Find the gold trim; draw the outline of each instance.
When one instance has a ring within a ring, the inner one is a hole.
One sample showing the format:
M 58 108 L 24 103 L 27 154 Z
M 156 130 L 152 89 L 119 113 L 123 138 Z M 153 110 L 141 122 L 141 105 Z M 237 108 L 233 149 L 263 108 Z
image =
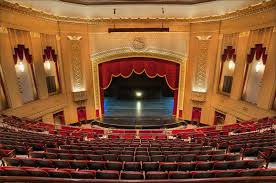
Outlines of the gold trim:
M 249 36 L 250 32 L 251 31 L 245 31 L 247 32 L 243 32 L 239 33 L 239 37 L 245 37 Z
M 180 64 L 180 71 L 178 89 L 179 91 L 183 91 L 178 93 L 178 101 L 177 111 L 183 108 L 182 103 L 183 105 L 183 101 L 179 101 L 180 100 L 184 99 L 184 86 L 183 81 L 185 84 L 185 78 L 182 78 L 185 73 L 185 69 L 181 68 L 186 64 L 188 58 L 187 56 L 173 51 L 153 48 L 146 48 L 148 49 L 142 51 L 138 51 L 134 50 L 129 47 L 125 47 L 121 48 L 118 48 L 105 51 L 96 53 L 92 55 L 91 54 L 90 60 L 92 61 L 93 83 L 94 97 L 95 105 L 95 109 L 99 110 L 100 118 L 102 117 L 101 108 L 100 94 L 99 71 L 98 64 L 121 58 L 142 57 L 157 58 L 166 60 L 174 62 Z M 178 117 L 178 112 L 177 112 L 176 117 Z
M 196 36 L 198 40 L 203 41 L 207 41 L 211 39 L 212 35 L 203 35 L 201 36 Z
M 73 36 L 69 35 L 68 34 L 67 38 L 72 41 L 80 41 L 82 38 L 82 36 L 78 36 L 72 35 Z
M 40 33 L 38 32 L 30 32 L 30 36 L 33 38 L 40 38 Z
M 5 34 L 9 33 L 8 32 L 8 31 L 7 27 L 0 26 L 0 33 Z
M 185 59 L 186 61 L 187 56 L 180 53 L 164 49 L 150 48 L 149 46 L 147 49 L 140 51 L 135 50 L 130 47 L 124 47 L 120 48 L 112 49 L 96 53 L 92 55 L 91 56 L 91 60 L 93 60 L 93 62 L 101 63 L 107 61 L 123 58 L 134 57 L 142 57 L 157 58 L 161 59 L 168 60 L 178 63 L 182 63 Z
M 208 22 L 225 20 L 234 19 L 250 15 L 257 14 L 274 9 L 276 6 L 276 0 L 271 0 L 260 3 L 244 8 L 231 12 L 221 15 L 215 15 L 203 17 L 183 18 L 169 18 L 171 17 L 163 18 L 128 18 L 126 17 L 114 19 L 110 18 L 86 18 L 74 17 L 58 16 L 41 11 L 26 7 L 20 5 L 16 3 L 13 3 L 3 0 L 0 3 L 0 9 L 5 9 L 9 11 L 15 11 L 15 12 L 27 15 L 32 16 L 43 18 L 50 20 L 58 21 L 71 22 L 80 22 L 93 24 L 106 23 L 111 23 L 118 22 L 116 23 L 125 22 L 123 23 L 136 21 L 138 22 L 145 23 L 154 21 L 158 21 L 162 20 L 164 23 L 175 22 L 177 21 L 182 22 L 194 23 L 199 22 Z

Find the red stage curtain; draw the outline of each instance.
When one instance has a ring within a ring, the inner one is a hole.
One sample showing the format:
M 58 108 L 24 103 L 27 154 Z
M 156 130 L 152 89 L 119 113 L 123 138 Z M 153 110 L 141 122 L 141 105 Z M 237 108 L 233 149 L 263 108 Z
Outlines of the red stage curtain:
M 172 62 L 164 60 L 152 58 L 142 58 L 137 57 L 133 58 L 129 58 L 119 59 L 99 64 L 99 77 L 100 81 L 101 109 L 104 114 L 104 89 L 107 89 L 110 85 L 112 81 L 112 77 L 116 77 L 121 76 L 125 78 L 129 78 L 134 71 L 137 74 L 142 74 L 144 71 L 148 77 L 153 78 L 158 76 L 161 77 L 165 77 L 166 81 L 168 85 L 174 92 L 174 105 L 173 114 L 176 114 L 178 90 L 179 72 L 179 64 Z

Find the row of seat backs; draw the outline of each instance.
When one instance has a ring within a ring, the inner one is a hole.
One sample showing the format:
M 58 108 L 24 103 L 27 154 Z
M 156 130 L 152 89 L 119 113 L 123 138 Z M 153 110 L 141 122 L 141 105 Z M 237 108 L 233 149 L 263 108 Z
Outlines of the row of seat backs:
M 82 161 L 48 160 L 44 159 L 18 158 L 3 158 L 5 165 L 10 166 L 44 167 L 55 168 L 64 168 L 83 169 L 100 170 L 104 169 L 115 170 L 142 170 L 146 171 L 163 170 L 171 171 L 178 170 L 184 171 L 203 170 L 217 170 L 236 169 L 259 168 L 263 167 L 265 165 L 265 161 L 263 159 L 253 160 L 247 160 L 225 161 L 189 162 L 129 162 L 107 161 Z
M 133 153 L 127 154 L 118 155 L 116 154 L 105 154 L 101 155 L 93 154 L 85 155 L 87 154 L 69 154 L 41 153 L 30 153 L 30 157 L 34 158 L 49 159 L 53 159 L 74 160 L 95 160 L 100 161 L 98 160 L 120 161 L 178 161 L 176 162 L 182 161 L 186 162 L 195 161 L 224 161 L 239 160 L 240 158 L 240 154 L 219 154 L 211 155 L 187 154 L 183 155 L 177 154 L 171 154 L 165 155 L 158 152 L 159 153 L 153 154 L 150 156 L 141 153 L 134 156 Z
M 149 172 L 133 171 L 124 171 L 104 170 L 100 170 L 96 171 L 92 170 L 78 170 L 78 171 L 71 169 L 59 169 L 59 170 L 48 168 L 49 169 L 43 168 L 33 168 L 27 167 L 23 168 L 9 167 L 2 167 L 0 170 L 0 176 L 21 176 L 44 177 L 66 178 L 87 179 L 126 179 L 133 180 L 156 179 L 178 179 L 201 178 L 235 177 L 254 176 L 276 176 L 276 169 L 262 169 L 240 170 L 224 170 L 202 171 L 194 171 L 190 172 L 180 171 L 172 171 L 168 172 L 164 171 L 153 171 Z

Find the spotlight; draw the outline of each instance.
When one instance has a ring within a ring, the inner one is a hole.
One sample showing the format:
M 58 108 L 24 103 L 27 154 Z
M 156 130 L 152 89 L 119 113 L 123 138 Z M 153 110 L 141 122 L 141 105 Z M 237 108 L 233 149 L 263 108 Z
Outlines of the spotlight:
M 140 91 L 136 91 L 135 94 L 135 96 L 139 98 L 142 97 L 142 92 Z

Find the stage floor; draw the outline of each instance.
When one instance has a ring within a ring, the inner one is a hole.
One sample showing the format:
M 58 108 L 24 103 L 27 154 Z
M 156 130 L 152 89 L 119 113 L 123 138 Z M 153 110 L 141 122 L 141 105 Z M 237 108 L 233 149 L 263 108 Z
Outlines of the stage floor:
M 174 105 L 173 97 L 166 97 L 158 99 L 136 100 L 135 99 L 131 100 L 119 100 L 115 98 L 111 98 L 105 97 L 105 111 L 104 116 L 101 120 L 102 124 L 108 127 L 123 128 L 157 128 L 174 127 L 178 125 L 172 115 L 173 109 L 173 103 Z
M 138 100 L 134 99 L 126 100 L 121 100 L 114 98 L 109 97 L 105 97 L 104 102 L 105 100 L 104 107 L 105 108 L 104 115 L 106 117 L 114 117 L 112 118 L 121 117 L 127 117 L 139 119 L 140 118 L 159 118 L 170 117 L 172 116 L 173 108 L 174 100 L 173 102 L 173 97 L 165 97 L 158 99 L 150 99 Z

